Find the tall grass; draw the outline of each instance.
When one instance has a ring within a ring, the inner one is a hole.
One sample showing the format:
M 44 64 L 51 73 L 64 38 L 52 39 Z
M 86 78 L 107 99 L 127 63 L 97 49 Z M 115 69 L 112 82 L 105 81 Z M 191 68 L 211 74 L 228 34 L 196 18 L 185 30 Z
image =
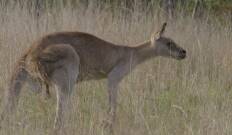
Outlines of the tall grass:
M 139 135 L 143 134 L 150 135 L 226 135 L 232 134 L 232 91 L 231 84 L 232 80 L 231 76 L 232 66 L 232 49 L 231 45 L 232 39 L 232 30 L 228 27 L 221 26 L 215 23 L 209 23 L 206 21 L 195 21 L 187 17 L 181 18 L 168 22 L 166 36 L 170 37 L 187 50 L 187 57 L 184 61 L 179 61 L 163 58 L 155 58 L 139 66 L 121 82 L 119 96 L 116 124 L 116 134 L 121 135 Z M 81 6 L 74 8 L 67 6 L 59 10 L 53 9 L 44 13 L 38 18 L 33 14 L 28 12 L 28 8 L 17 5 L 12 6 L 0 7 L 0 74 L 1 78 L 0 83 L 0 98 L 2 102 L 4 90 L 6 89 L 8 80 L 13 69 L 15 62 L 25 49 L 29 47 L 37 38 L 49 33 L 57 31 L 81 31 L 90 33 L 109 41 L 119 44 L 123 44 L 133 46 L 145 40 L 149 40 L 151 33 L 157 30 L 163 21 L 158 15 L 147 15 L 138 9 L 131 13 L 129 19 L 121 12 L 114 14 L 105 9 L 99 8 L 93 5 L 83 8 Z M 92 135 L 107 134 L 102 124 L 107 112 L 108 102 L 105 80 L 79 83 L 72 95 L 72 108 L 66 111 L 71 117 L 66 124 L 68 135 Z M 46 101 L 41 99 L 39 94 L 32 93 L 28 86 L 25 86 L 20 97 L 20 102 L 16 113 L 12 121 L 6 122 L 0 130 L 0 134 L 21 135 L 40 135 L 49 134 L 52 130 L 55 111 L 55 90 L 52 91 L 52 98 Z

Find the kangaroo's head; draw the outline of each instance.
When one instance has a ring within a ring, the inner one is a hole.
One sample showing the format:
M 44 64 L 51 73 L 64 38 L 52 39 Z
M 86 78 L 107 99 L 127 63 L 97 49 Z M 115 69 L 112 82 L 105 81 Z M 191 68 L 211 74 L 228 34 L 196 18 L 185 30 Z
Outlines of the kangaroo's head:
M 157 55 L 160 56 L 169 57 L 174 58 L 180 60 L 185 58 L 186 56 L 186 51 L 182 48 L 177 45 L 172 39 L 165 37 L 162 35 L 164 34 L 167 23 L 164 23 L 160 31 L 156 32 L 151 38 L 151 44 L 153 48 L 154 48 Z

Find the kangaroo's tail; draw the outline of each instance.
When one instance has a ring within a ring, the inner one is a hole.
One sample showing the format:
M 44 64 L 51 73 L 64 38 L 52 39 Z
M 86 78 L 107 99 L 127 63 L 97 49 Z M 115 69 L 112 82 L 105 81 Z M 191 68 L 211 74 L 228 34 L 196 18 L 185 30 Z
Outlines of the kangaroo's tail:
M 11 114 L 13 113 L 17 105 L 19 97 L 20 92 L 23 85 L 26 80 L 26 79 L 28 75 L 27 71 L 25 69 L 25 61 L 26 55 L 25 55 L 20 59 L 15 67 L 13 74 L 12 74 L 7 88 L 5 92 L 3 104 L 3 109 L 0 115 L 0 121 L 4 120 L 6 118 Z

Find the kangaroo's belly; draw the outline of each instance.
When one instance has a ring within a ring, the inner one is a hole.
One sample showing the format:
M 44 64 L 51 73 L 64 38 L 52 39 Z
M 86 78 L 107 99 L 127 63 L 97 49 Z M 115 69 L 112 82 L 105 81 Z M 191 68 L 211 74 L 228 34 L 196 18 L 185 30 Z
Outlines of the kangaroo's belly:
M 78 81 L 83 81 L 94 80 L 98 80 L 106 78 L 108 74 L 109 73 L 103 70 L 90 68 L 82 68 L 80 67 L 78 78 Z
M 116 64 L 116 60 L 110 60 L 107 56 L 103 56 L 99 57 L 99 55 L 94 55 L 88 54 L 90 55 L 82 56 L 84 55 L 79 55 L 80 57 L 80 63 L 79 72 L 78 81 L 93 80 L 97 80 L 106 78 L 111 70 L 113 69 Z

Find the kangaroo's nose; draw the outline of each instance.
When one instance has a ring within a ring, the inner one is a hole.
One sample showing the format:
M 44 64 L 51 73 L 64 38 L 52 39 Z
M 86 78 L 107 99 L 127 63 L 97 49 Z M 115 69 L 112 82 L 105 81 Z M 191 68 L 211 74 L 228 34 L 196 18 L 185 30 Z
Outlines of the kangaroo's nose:
M 180 58 L 183 59 L 186 57 L 186 51 L 185 50 L 181 50 L 180 53 Z

